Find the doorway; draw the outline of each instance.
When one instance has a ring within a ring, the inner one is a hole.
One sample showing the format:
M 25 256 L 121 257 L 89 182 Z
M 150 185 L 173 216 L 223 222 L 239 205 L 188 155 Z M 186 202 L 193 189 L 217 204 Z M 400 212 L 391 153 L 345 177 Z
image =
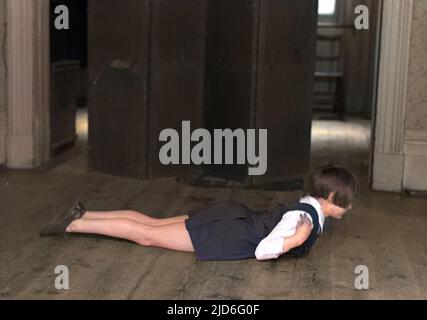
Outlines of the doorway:
M 375 106 L 379 24 L 380 1 L 364 0 L 319 0 L 315 82 L 312 128 L 311 163 L 311 168 L 331 164 L 340 164 L 352 169 L 357 175 L 368 181 L 371 163 L 372 147 L 373 118 Z M 369 30 L 356 30 L 354 26 L 355 14 L 355 8 L 359 5 L 366 5 L 369 10 Z
M 87 0 L 50 0 L 50 128 L 51 146 L 50 151 L 53 162 L 59 163 L 72 156 L 76 156 L 85 152 L 88 146 L 88 115 L 87 92 L 88 83 L 87 72 Z M 59 5 L 67 6 L 69 15 L 69 29 L 56 29 L 54 21 L 57 16 L 55 10 Z

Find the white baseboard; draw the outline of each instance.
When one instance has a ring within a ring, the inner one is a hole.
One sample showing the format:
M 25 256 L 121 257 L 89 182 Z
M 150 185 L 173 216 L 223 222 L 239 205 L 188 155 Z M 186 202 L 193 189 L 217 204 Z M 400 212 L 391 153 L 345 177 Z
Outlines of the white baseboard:
M 405 133 L 404 147 L 405 159 L 404 164 L 403 187 L 405 190 L 414 191 L 427 191 L 427 131 L 415 131 L 407 130 Z
M 402 155 L 397 155 L 380 153 L 376 152 L 374 155 L 373 180 L 372 188 L 379 191 L 402 192 L 402 187 L 404 156 Z

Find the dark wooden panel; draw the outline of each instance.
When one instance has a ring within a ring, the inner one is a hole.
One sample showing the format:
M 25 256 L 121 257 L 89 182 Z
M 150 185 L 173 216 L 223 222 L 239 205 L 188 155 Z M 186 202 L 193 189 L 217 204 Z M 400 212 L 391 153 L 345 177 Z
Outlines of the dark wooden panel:
M 244 1 L 211 0 L 209 4 L 206 76 L 205 120 L 207 128 L 247 128 L 268 129 L 268 163 L 266 175 L 248 177 L 247 165 L 207 166 L 207 172 L 220 176 L 256 184 L 264 184 L 272 182 L 281 182 L 284 187 L 294 188 L 301 185 L 303 175 L 308 170 L 310 147 L 311 119 L 317 13 L 317 1 L 268 0 Z
M 301 179 L 308 170 L 309 166 L 311 124 L 313 83 L 314 77 L 315 48 L 317 13 L 317 0 L 300 1 L 288 0 L 262 0 L 260 11 L 260 31 L 257 82 L 256 127 L 268 129 L 268 170 L 264 176 L 258 176 L 254 178 L 255 182 L 289 181 Z
M 256 55 L 256 46 L 258 11 L 258 0 L 210 0 L 208 14 L 208 29 L 206 63 L 205 116 L 205 127 L 210 130 L 217 129 L 253 128 L 254 124 L 251 111 L 254 107 Z M 208 172 L 220 176 L 241 180 L 247 180 L 247 165 L 212 165 L 204 167 Z
M 113 0 L 91 0 L 89 4 L 89 133 L 90 163 L 95 169 L 110 173 L 146 177 L 146 156 L 147 107 L 148 43 L 149 0 L 128 0 L 124 6 L 121 1 Z
M 301 177 L 308 167 L 310 136 L 312 85 L 314 70 L 316 11 L 316 0 L 300 2 L 276 0 L 210 0 L 207 14 L 207 1 L 188 0 L 130 1 L 124 6 L 115 0 L 95 1 L 90 2 L 89 18 L 90 46 L 90 132 L 91 162 L 96 168 L 112 173 L 146 177 L 172 176 L 186 171 L 190 166 L 164 166 L 159 162 L 158 153 L 162 144 L 158 142 L 159 133 L 166 128 L 175 128 L 180 131 L 182 120 L 191 120 L 192 127 L 221 128 L 265 128 L 269 130 L 268 169 L 266 176 L 253 178 L 252 182 L 282 181 Z M 250 181 L 246 165 L 222 165 L 212 169 L 216 174 L 242 180 Z M 203 102 L 206 108 L 202 114 Z
M 177 165 L 163 166 L 159 160 L 159 151 L 164 142 L 159 142 L 159 133 L 166 128 L 175 128 L 180 134 L 182 121 L 190 120 L 192 129 L 203 127 L 203 122 L 204 62 L 206 27 L 207 0 L 187 0 L 183 1 L 169 0 L 154 0 L 153 4 L 152 19 L 152 36 L 150 90 L 150 136 L 149 140 L 150 154 L 149 177 L 170 176 L 189 171 L 190 165 Z

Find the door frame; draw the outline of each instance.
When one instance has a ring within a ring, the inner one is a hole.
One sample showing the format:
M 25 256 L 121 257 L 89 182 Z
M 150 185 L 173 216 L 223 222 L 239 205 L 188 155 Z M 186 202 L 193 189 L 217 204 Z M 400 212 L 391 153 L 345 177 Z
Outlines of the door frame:
M 49 0 L 6 0 L 7 46 L 7 131 L 6 144 L 6 164 L 7 168 L 26 169 L 36 168 L 49 162 L 50 158 L 49 152 L 50 148 L 50 132 L 49 111 L 50 107 L 49 90 L 50 47 L 49 42 Z
M 7 99 L 8 121 L 6 165 L 10 168 L 35 168 L 50 162 L 49 83 L 50 60 L 49 55 L 49 0 L 38 0 L 26 1 L 6 0 L 8 33 L 7 38 L 8 53 L 7 58 L 8 77 L 7 82 Z M 377 100 L 373 109 L 374 129 L 373 127 L 371 170 L 371 187 L 376 190 L 401 191 L 404 171 L 404 116 L 406 108 L 409 58 L 413 5 L 413 0 L 383 0 L 381 12 L 381 26 L 377 88 Z
M 377 76 L 377 97 L 376 106 L 373 110 L 372 148 L 371 169 L 370 179 L 371 187 L 375 190 L 399 192 L 403 190 L 404 168 L 404 154 L 405 114 L 407 102 L 408 78 L 413 9 L 414 0 L 383 0 L 381 16 L 381 27 L 378 71 Z

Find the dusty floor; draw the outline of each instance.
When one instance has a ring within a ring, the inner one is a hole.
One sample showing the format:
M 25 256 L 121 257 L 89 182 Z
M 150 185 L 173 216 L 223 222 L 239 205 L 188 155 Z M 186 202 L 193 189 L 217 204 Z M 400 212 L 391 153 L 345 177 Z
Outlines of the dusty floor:
M 109 176 L 90 171 L 85 164 L 85 154 L 78 147 L 72 160 L 51 169 L 38 172 L 12 171 L 0 171 L 0 299 L 7 299 L 264 299 L 427 299 L 427 199 L 370 191 L 367 182 L 367 162 L 357 162 L 363 188 L 350 213 L 340 221 L 328 221 L 324 233 L 308 256 L 300 259 L 286 258 L 263 262 L 252 260 L 224 262 L 197 262 L 193 254 L 137 246 L 133 243 L 100 237 L 74 235 L 67 239 L 38 238 L 40 226 L 65 209 L 76 199 L 81 199 L 91 210 L 136 209 L 158 217 L 173 216 L 215 200 L 229 198 L 240 200 L 255 209 L 269 208 L 280 199 L 296 196 L 285 192 L 265 192 L 232 188 L 201 188 L 178 183 L 173 179 L 161 179 L 146 181 Z M 331 145 L 327 128 L 332 128 L 334 123 L 324 123 L 317 126 L 323 146 L 316 145 L 318 157 L 313 157 L 313 162 L 324 163 L 327 150 L 340 143 Z M 58 264 L 69 267 L 69 290 L 55 290 L 55 268 Z M 358 265 L 366 265 L 369 271 L 369 290 L 356 290 L 354 284 L 356 278 L 355 269 Z M 349 161 L 358 158 L 349 151 L 343 156 Z

